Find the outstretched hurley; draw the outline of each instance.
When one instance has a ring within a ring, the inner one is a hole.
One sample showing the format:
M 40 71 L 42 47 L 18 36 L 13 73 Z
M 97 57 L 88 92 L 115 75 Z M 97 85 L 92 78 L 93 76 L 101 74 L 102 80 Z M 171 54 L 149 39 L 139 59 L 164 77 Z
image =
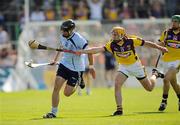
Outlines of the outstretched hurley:
M 58 51 L 71 53 L 75 54 L 77 53 L 71 50 L 67 50 L 65 49 L 55 48 L 50 47 L 40 44 L 38 41 L 34 40 L 30 40 L 28 43 L 29 47 L 32 49 L 38 49 L 47 50 L 51 50 Z

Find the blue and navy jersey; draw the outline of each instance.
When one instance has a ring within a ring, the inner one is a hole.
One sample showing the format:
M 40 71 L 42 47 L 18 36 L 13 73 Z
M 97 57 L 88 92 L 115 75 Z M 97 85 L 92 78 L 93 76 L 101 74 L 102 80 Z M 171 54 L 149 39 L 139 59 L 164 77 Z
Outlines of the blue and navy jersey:
M 79 34 L 80 33 L 75 32 L 68 38 L 66 38 L 61 35 L 60 38 L 60 42 L 63 48 L 69 50 L 75 51 L 79 50 L 84 49 L 86 48 L 88 44 L 86 39 Z M 60 62 L 62 64 L 66 67 L 73 71 L 84 71 L 85 69 L 85 64 L 83 63 L 83 59 L 82 55 L 80 56 L 70 53 L 64 53 L 62 58 Z

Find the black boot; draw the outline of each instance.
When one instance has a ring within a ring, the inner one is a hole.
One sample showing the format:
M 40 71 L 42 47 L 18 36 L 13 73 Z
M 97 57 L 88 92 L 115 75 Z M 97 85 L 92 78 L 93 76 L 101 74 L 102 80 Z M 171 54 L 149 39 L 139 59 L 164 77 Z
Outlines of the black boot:
M 122 115 L 123 113 L 123 111 L 118 111 L 118 110 L 114 112 L 113 115 L 113 116 Z
M 167 100 L 162 100 L 161 105 L 160 103 L 159 111 L 164 111 L 166 108 L 167 104 Z
M 84 89 L 85 88 L 85 84 L 83 79 L 82 77 L 80 84 L 79 85 L 81 89 Z
M 45 118 L 57 118 L 55 117 L 57 116 L 52 113 L 47 113 L 47 114 L 42 117 Z
M 152 69 L 152 75 L 156 75 L 157 78 L 164 78 L 164 74 L 159 71 L 156 69 Z

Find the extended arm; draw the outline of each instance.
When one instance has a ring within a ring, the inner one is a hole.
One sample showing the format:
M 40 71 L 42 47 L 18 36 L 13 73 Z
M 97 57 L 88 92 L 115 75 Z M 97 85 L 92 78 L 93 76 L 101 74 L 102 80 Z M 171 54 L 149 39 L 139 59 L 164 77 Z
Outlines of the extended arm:
M 165 46 L 164 42 L 157 42 L 157 44 L 161 46 Z
M 86 54 L 94 54 L 98 53 L 103 52 L 105 51 L 104 47 L 92 47 L 94 48 L 90 48 L 83 50 L 76 51 L 78 52 Z
M 168 52 L 167 48 L 164 47 L 150 41 L 145 41 L 144 46 L 158 49 L 163 52 Z

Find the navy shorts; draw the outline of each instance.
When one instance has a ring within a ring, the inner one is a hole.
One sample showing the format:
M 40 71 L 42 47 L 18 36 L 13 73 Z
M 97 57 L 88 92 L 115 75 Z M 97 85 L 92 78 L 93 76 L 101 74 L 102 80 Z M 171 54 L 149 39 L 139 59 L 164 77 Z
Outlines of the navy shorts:
M 76 71 L 73 71 L 69 69 L 62 64 L 60 64 L 56 73 L 56 76 L 59 76 L 65 79 L 66 81 L 67 79 L 67 84 L 73 87 L 77 86 L 75 85 L 78 84 L 80 83 L 82 79 L 83 71 L 78 71 L 80 72 Z

